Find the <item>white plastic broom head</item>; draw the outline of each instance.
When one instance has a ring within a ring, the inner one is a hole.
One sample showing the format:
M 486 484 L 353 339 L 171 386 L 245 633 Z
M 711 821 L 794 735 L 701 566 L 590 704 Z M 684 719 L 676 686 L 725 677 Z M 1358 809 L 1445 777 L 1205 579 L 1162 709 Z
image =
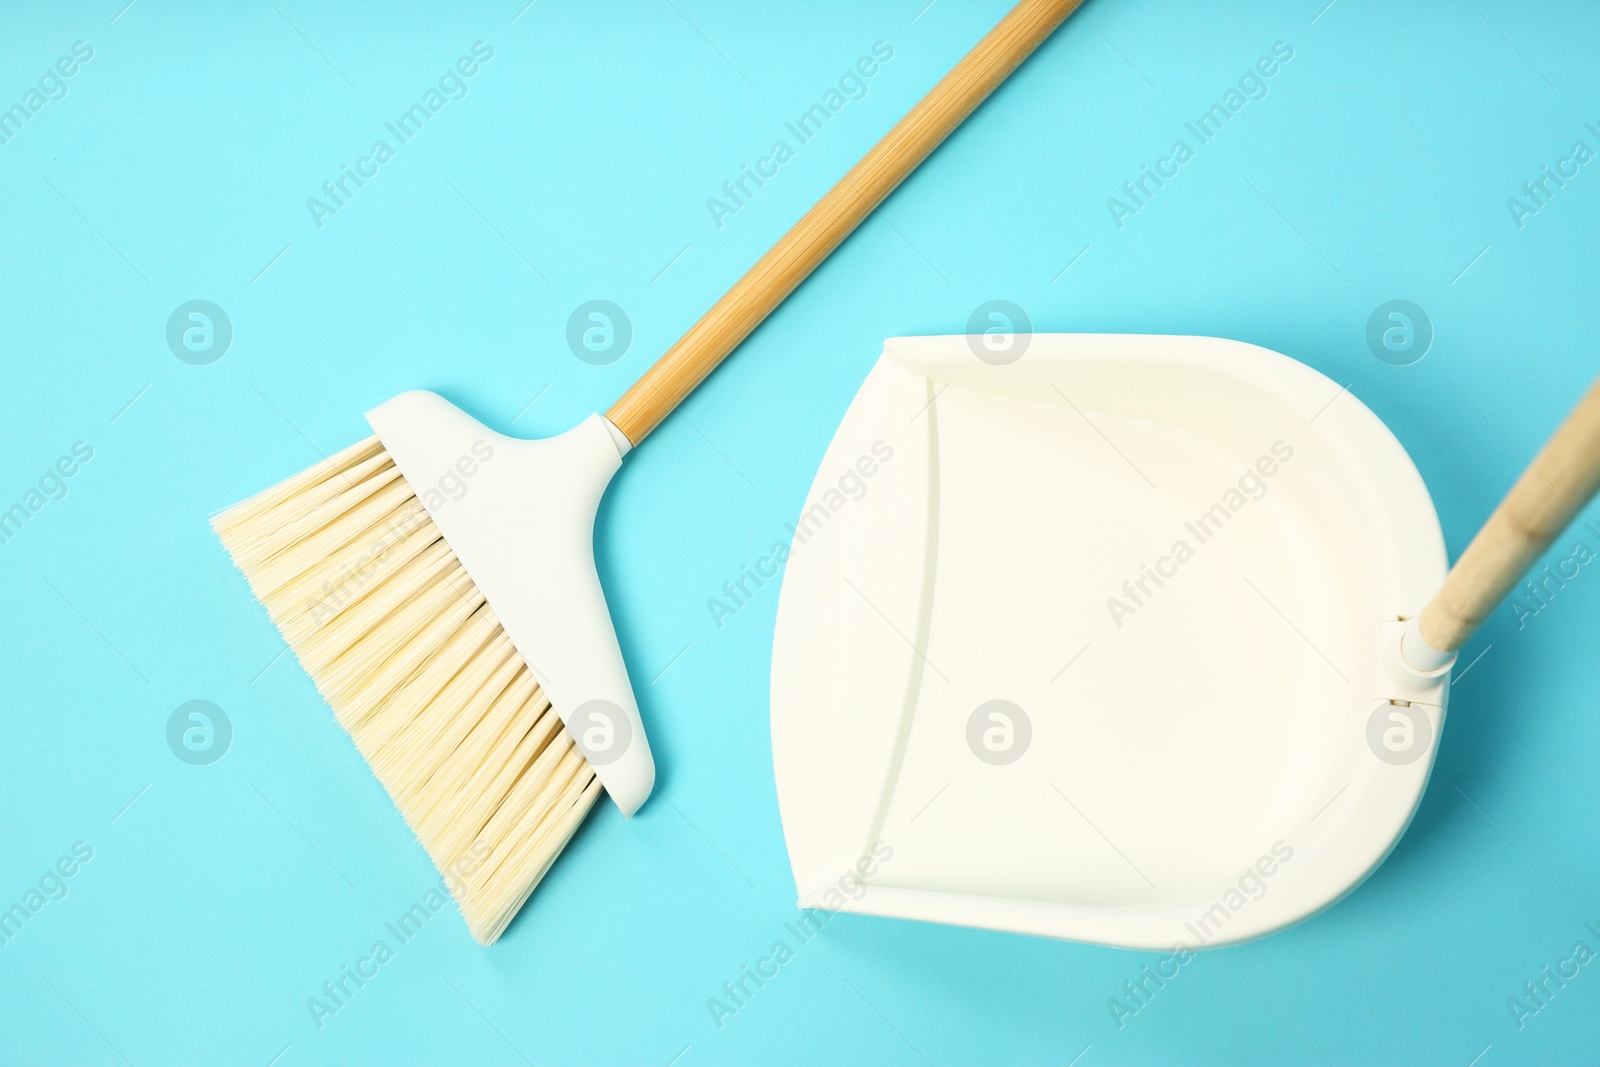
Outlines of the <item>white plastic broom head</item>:
M 599 501 L 631 444 L 605 417 L 595 413 L 569 431 L 544 440 L 515 439 L 493 431 L 434 393 L 408 390 L 367 413 L 368 422 L 521 655 L 605 789 L 626 817 L 649 797 L 655 778 L 654 764 L 594 563 L 593 529 Z

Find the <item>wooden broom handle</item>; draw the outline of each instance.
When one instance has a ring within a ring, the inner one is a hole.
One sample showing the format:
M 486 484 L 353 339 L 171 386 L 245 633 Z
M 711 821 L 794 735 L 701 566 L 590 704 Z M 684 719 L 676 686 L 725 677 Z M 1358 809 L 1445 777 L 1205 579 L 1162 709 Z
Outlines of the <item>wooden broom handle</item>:
M 705 314 L 613 405 L 606 415 L 636 446 L 839 244 L 1080 4 L 1081 0 L 1022 0 Z
M 1454 652 L 1461 647 L 1600 487 L 1600 383 L 1598 379 L 1567 417 L 1462 554 L 1420 617 L 1420 634 L 1429 645 L 1441 652 Z

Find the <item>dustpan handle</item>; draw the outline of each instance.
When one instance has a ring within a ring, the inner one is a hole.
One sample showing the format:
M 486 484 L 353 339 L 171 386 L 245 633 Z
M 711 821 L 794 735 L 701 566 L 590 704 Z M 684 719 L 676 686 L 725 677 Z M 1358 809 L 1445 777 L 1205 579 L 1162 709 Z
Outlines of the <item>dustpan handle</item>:
M 1417 628 L 1427 647 L 1414 648 L 1408 643 L 1405 656 L 1413 665 L 1427 670 L 1448 660 L 1428 662 L 1430 652 L 1452 654 L 1465 643 L 1535 561 L 1600 488 L 1600 380 L 1596 381 L 1546 444 L 1453 566 L 1441 588 L 1423 611 Z
M 827 255 L 1077 7 L 1081 0 L 1022 0 L 611 407 L 606 416 L 637 446 Z

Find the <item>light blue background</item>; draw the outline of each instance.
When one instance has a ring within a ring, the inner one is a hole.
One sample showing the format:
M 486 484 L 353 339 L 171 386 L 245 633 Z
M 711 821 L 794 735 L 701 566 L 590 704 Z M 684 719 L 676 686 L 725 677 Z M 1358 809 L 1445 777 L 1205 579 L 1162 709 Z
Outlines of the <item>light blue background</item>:
M 79 439 L 95 456 L 0 554 L 4 734 L 0 757 L 0 906 L 10 904 L 79 839 L 95 856 L 0 953 L 0 1062 L 83 1064 L 421 1062 L 690 1065 L 752 1063 L 1542 1063 L 1592 1054 L 1600 1015 L 1600 964 L 1589 966 L 1519 1032 L 1505 1002 L 1600 923 L 1598 577 L 1586 571 L 1522 629 L 1502 610 L 1468 650 L 1433 780 L 1414 825 L 1386 865 L 1348 901 L 1292 931 L 1199 958 L 1119 1031 L 1105 1002 L 1153 956 L 953 928 L 840 916 L 720 1031 L 705 1001 L 781 936 L 794 899 L 772 784 L 766 697 L 776 586 L 717 630 L 704 603 L 796 515 L 833 429 L 887 335 L 959 331 L 982 300 L 1016 300 L 1040 330 L 1210 333 L 1276 348 L 1350 386 L 1406 444 L 1432 491 L 1454 556 L 1595 372 L 1600 162 L 1592 163 L 1519 231 L 1505 202 L 1600 120 L 1593 7 L 1486 0 L 1167 4 L 1154 0 L 1091 0 L 626 464 L 600 515 L 599 560 L 661 770 L 658 797 L 629 825 L 603 804 L 498 946 L 478 949 L 452 908 L 436 919 L 319 1031 L 305 1002 L 427 889 L 434 871 L 207 528 L 208 514 L 367 434 L 361 412 L 404 388 L 435 388 L 502 431 L 546 435 L 606 406 L 1004 13 L 1006 3 L 906 0 L 773 6 L 699 0 L 474 4 L 448 14 L 411 5 L 252 0 L 236 5 L 111 0 L 91 5 L 8 4 L 0 18 L 0 106 L 8 106 L 79 39 L 95 56 L 0 152 L 1 503 L 10 504 Z M 879 39 L 896 50 L 870 86 L 719 232 L 704 202 Z M 304 203 L 479 39 L 495 57 L 338 215 L 315 227 Z M 1121 231 L 1104 203 L 1280 39 L 1295 58 Z M 593 297 L 626 307 L 636 332 L 626 359 L 601 369 L 577 361 L 563 343 L 567 314 Z M 1392 297 L 1423 305 L 1438 334 L 1426 359 L 1402 369 L 1378 361 L 1363 340 L 1368 314 Z M 236 337 L 220 363 L 191 367 L 166 348 L 168 314 L 193 297 L 225 307 Z M 167 716 L 195 697 L 224 706 L 236 735 L 220 763 L 193 768 L 167 750 Z

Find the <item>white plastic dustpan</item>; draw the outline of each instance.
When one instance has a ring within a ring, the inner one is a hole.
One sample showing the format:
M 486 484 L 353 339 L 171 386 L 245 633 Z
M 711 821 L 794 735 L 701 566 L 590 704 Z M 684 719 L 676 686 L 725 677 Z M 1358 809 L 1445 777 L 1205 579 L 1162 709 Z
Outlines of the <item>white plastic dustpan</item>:
M 798 523 L 781 594 L 772 669 L 772 733 L 778 797 L 801 905 L 967 925 L 1139 948 L 1217 945 L 1259 936 L 1320 910 L 1353 888 L 1382 860 L 1409 822 L 1428 779 L 1445 710 L 1455 640 L 1437 654 L 1407 624 L 1446 579 L 1446 554 L 1432 500 L 1403 447 L 1373 413 L 1328 378 L 1280 354 L 1233 341 L 1195 337 L 1033 334 L 1001 354 L 965 336 L 890 339 L 831 443 Z

